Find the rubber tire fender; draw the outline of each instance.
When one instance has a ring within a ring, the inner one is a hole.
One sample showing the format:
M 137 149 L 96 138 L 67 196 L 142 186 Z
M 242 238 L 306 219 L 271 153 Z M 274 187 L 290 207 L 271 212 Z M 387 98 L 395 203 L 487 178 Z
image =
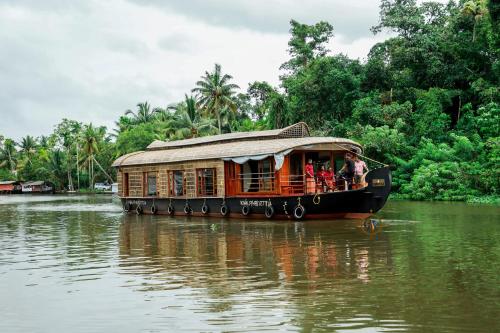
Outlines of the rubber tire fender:
M 226 216 L 229 212 L 228 206 L 226 204 L 222 204 L 220 209 L 220 213 L 222 216 Z
M 304 217 L 306 209 L 301 205 L 297 205 L 297 207 L 296 205 L 293 211 L 293 214 L 295 219 L 300 220 Z
M 156 205 L 153 204 L 150 209 L 151 214 L 155 215 L 157 213 L 157 209 Z
M 188 215 L 190 214 L 191 210 L 190 206 L 187 204 L 186 204 L 183 211 L 184 211 L 185 214 Z
M 135 210 L 137 215 L 141 215 L 143 211 L 143 208 L 139 205 L 137 205 L 136 210 Z
M 174 213 L 174 207 L 170 204 L 167 209 L 167 212 L 169 215 L 173 215 Z
M 201 212 L 204 214 L 207 214 L 209 212 L 209 208 L 207 204 L 205 202 L 201 208 Z
M 242 208 L 241 212 L 243 216 L 247 216 L 249 215 L 251 210 L 250 206 L 246 205 L 245 204 Z
M 131 207 L 130 203 L 126 202 L 124 206 L 124 211 L 126 212 L 130 212 Z
M 275 211 L 273 206 L 272 205 L 268 205 L 267 207 L 266 205 L 265 214 L 266 218 L 271 219 L 274 215 Z

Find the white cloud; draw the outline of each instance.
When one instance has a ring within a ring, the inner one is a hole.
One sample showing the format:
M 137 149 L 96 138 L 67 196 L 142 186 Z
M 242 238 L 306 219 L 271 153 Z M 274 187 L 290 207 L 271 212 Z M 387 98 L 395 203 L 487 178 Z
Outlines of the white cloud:
M 377 23 L 379 2 L 371 0 L 359 1 L 331 0 L 212 0 L 192 0 L 188 1 L 170 0 L 128 0 L 138 4 L 147 5 L 164 10 L 169 13 L 175 12 L 191 18 L 205 22 L 212 25 L 239 29 L 240 28 L 263 32 L 284 33 L 288 31 L 288 23 L 292 18 L 305 23 L 311 24 L 323 20 L 329 21 L 334 25 L 337 32 L 352 39 L 356 39 L 367 34 L 369 27 Z
M 124 0 L 96 1 L 56 1 L 42 2 L 25 0 L 9 2 L 0 0 L 0 103 L 0 133 L 17 139 L 28 134 L 37 136 L 50 133 L 54 125 L 63 118 L 67 118 L 112 127 L 114 122 L 127 109 L 142 101 L 148 101 L 155 106 L 163 106 L 182 99 L 204 72 L 212 69 L 215 62 L 220 63 L 224 72 L 231 74 L 242 89 L 246 89 L 248 83 L 257 80 L 266 80 L 275 85 L 279 84 L 279 66 L 287 60 L 288 21 L 301 2 L 291 0 L 285 4 L 275 1 L 267 7 L 259 0 L 251 7 L 247 1 L 240 6 L 232 5 L 234 16 L 238 11 L 255 18 L 260 12 L 267 21 L 280 16 L 280 29 L 256 29 L 254 22 L 234 28 L 229 24 L 219 24 L 198 15 L 187 14 L 179 8 L 159 10 L 157 6 L 147 6 Z M 354 39 L 338 31 L 331 43 L 332 50 L 357 58 L 364 58 L 372 45 L 384 36 L 372 37 L 368 30 L 364 36 Z M 313 12 L 320 13 L 321 6 L 317 0 L 306 8 L 317 4 L 320 8 L 308 14 L 311 23 L 327 17 L 319 14 L 316 20 Z M 354 11 L 350 17 L 353 22 L 365 20 L 365 15 L 356 16 Z M 279 4 L 284 9 L 281 13 L 273 13 Z M 335 1 L 341 13 L 347 10 Z M 357 2 L 346 7 L 362 6 Z

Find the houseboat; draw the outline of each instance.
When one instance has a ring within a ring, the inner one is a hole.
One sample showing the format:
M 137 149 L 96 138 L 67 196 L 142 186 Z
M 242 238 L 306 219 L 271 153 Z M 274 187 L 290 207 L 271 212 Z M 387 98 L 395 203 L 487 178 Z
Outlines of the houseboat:
M 22 192 L 22 187 L 20 182 L 18 181 L 0 181 L 0 194 L 17 194 Z
M 51 194 L 55 193 L 55 187 L 53 183 L 46 181 L 28 181 L 30 182 L 25 182 L 21 184 L 22 186 L 22 193 L 25 194 L 25 193 L 30 194 L 34 193 L 41 194 L 39 193 L 47 194 Z
M 362 155 L 361 145 L 349 139 L 328 137 L 312 137 L 306 123 L 298 123 L 282 129 L 250 132 L 240 132 L 168 142 L 154 141 L 144 150 L 119 157 L 112 165 L 117 168 L 118 192 L 125 211 L 140 214 L 158 214 L 279 219 L 366 218 L 380 210 L 384 205 L 389 195 L 391 186 L 391 171 L 386 165 L 372 169 L 353 185 L 350 179 L 339 179 L 327 185 L 305 174 L 307 162 L 312 160 L 315 173 L 322 166 L 338 171 L 343 165 L 346 154 Z

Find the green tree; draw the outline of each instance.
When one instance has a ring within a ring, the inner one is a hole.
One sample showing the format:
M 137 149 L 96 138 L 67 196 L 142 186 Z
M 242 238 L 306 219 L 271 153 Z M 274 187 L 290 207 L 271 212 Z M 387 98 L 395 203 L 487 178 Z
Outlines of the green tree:
M 0 141 L 0 167 L 5 168 L 11 172 L 15 174 L 17 163 L 17 157 L 18 153 L 15 147 L 16 145 L 15 141 L 8 139 L 3 140 L 5 141 Z
M 125 113 L 126 116 L 131 116 L 131 122 L 132 124 L 136 124 L 147 123 L 152 121 L 155 120 L 156 114 L 158 113 L 158 109 L 152 109 L 150 104 L 147 102 L 143 102 L 145 103 L 138 103 L 137 106 L 137 112 L 135 112 L 129 109 Z
M 464 3 L 462 7 L 462 13 L 466 16 L 470 17 L 473 21 L 473 33 L 472 42 L 476 42 L 476 30 L 477 26 L 484 18 L 488 14 L 487 4 L 487 0 L 471 0 Z
M 65 181 L 67 180 L 67 168 L 66 163 L 68 160 L 62 151 L 58 149 L 54 149 L 49 155 L 48 160 L 46 164 L 46 168 L 49 175 L 48 180 L 52 181 L 58 189 L 64 188 Z
M 332 56 L 317 58 L 306 68 L 302 69 L 295 74 L 288 77 L 283 81 L 283 85 L 288 93 L 288 101 L 287 106 L 288 118 L 290 122 L 305 121 L 314 128 L 319 128 L 329 121 L 334 121 L 341 122 L 350 116 L 353 102 L 360 97 L 360 86 L 362 71 L 362 65 L 356 60 L 351 60 L 342 55 Z
M 159 128 L 159 125 L 151 123 L 143 123 L 125 131 L 121 132 L 118 136 L 115 144 L 118 155 L 122 155 L 133 152 L 138 151 L 142 151 L 146 149 L 146 147 L 154 141 L 160 138 L 160 131 L 165 133 L 167 129 Z
M 290 22 L 291 27 L 290 32 L 291 36 L 287 46 L 289 46 L 288 51 L 292 59 L 281 65 L 281 69 L 289 70 L 295 73 L 298 69 L 306 67 L 314 58 L 321 57 L 326 55 L 328 51 L 326 44 L 333 35 L 333 27 L 328 22 L 322 21 L 312 25 L 302 24 L 292 19 Z
M 253 115 L 257 120 L 261 120 L 268 114 L 270 106 L 268 102 L 275 90 L 270 84 L 264 81 L 256 81 L 248 85 L 247 94 L 249 97 L 252 104 L 252 110 Z
M 96 162 L 95 156 L 99 151 L 99 142 L 104 139 L 105 131 L 105 127 L 94 127 L 91 122 L 90 124 L 84 126 L 82 137 L 83 144 L 82 147 L 83 156 L 81 160 L 81 163 L 87 166 L 88 170 L 89 180 L 89 188 L 93 189 L 95 179 L 95 175 L 94 170 Z
M 236 84 L 230 83 L 232 76 L 227 74 L 222 75 L 221 71 L 221 67 L 219 64 L 215 64 L 214 72 L 209 73 L 207 70 L 200 81 L 196 82 L 196 88 L 192 89 L 193 92 L 198 94 L 198 102 L 201 108 L 205 111 L 207 115 L 212 115 L 217 119 L 219 132 L 222 133 L 222 122 L 221 118 L 223 109 L 227 108 L 235 112 L 237 107 L 234 98 L 234 89 L 240 88 Z
M 36 152 L 37 144 L 35 140 L 32 136 L 28 135 L 28 136 L 22 138 L 20 144 L 19 143 L 20 149 L 21 147 L 20 152 L 29 164 L 33 163 L 32 162 L 32 159 Z
M 74 163 L 73 162 L 74 160 L 77 161 L 76 155 L 77 153 L 78 145 L 77 145 L 82 127 L 81 123 L 73 120 L 63 119 L 62 122 L 57 125 L 54 131 L 55 137 L 56 135 L 58 141 L 65 151 L 66 165 L 67 180 L 68 190 L 74 190 L 73 180 L 72 173 Z M 76 172 L 79 173 L 78 167 Z M 77 165 L 78 161 L 74 164 Z M 79 178 L 79 175 L 76 176 Z M 64 187 L 64 181 L 63 184 Z
M 214 125 L 213 119 L 201 117 L 196 105 L 196 101 L 194 97 L 185 95 L 185 100 L 174 107 L 175 111 L 172 119 L 167 122 L 167 128 L 169 128 L 170 138 L 174 140 L 192 138 L 217 133 L 217 129 Z
M 418 143 L 422 137 L 430 138 L 439 142 L 445 141 L 447 135 L 447 131 L 450 129 L 451 121 L 450 116 L 443 111 L 452 104 L 451 97 L 452 92 L 441 89 L 434 88 L 427 91 L 419 91 L 417 100 L 416 101 L 416 110 L 412 115 L 411 132 L 414 143 Z

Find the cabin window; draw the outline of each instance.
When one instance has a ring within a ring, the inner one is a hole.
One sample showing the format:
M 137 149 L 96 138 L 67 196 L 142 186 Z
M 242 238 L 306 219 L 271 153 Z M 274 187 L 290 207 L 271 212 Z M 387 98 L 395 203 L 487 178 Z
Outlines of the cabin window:
M 124 173 L 123 176 L 122 185 L 123 183 L 123 195 L 124 197 L 128 197 L 129 195 L 129 173 Z
M 242 192 L 271 192 L 275 190 L 274 186 L 275 182 L 274 167 L 274 161 L 272 158 L 268 158 L 260 161 L 255 161 L 251 160 L 243 164 L 241 169 L 242 171 L 239 176 Z
M 197 196 L 216 196 L 216 173 L 215 168 L 205 168 L 196 170 L 197 176 Z
M 157 180 L 156 173 L 152 172 L 148 172 L 150 173 L 144 173 L 145 183 L 145 195 L 148 196 L 156 196 L 157 194 Z
M 170 196 L 181 196 L 185 195 L 185 182 L 184 171 L 180 170 L 176 170 L 174 171 L 170 171 L 169 174 L 169 178 Z

